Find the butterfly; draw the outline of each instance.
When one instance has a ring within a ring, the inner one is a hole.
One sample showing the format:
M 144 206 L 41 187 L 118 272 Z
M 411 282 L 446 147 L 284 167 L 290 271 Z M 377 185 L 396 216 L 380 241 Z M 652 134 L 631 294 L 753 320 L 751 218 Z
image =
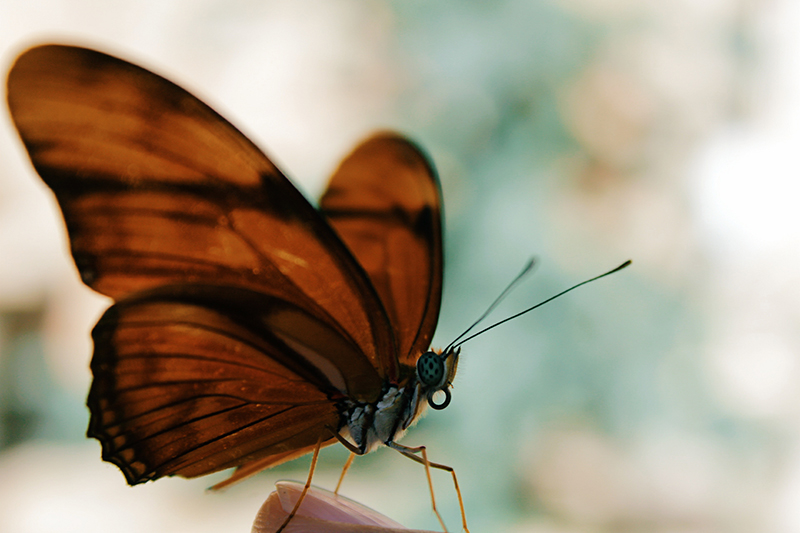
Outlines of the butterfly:
M 87 434 L 101 442 L 103 459 L 118 466 L 130 485 L 175 475 L 191 478 L 235 467 L 231 482 L 339 441 L 359 455 L 385 444 L 429 466 L 442 467 L 418 458 L 419 450 L 395 443 L 429 405 L 440 410 L 448 404 L 460 350 L 429 351 L 440 308 L 443 272 L 441 191 L 436 172 L 420 147 L 398 134 L 386 132 L 369 137 L 342 161 L 315 209 L 259 148 L 226 120 L 184 89 L 141 67 L 94 50 L 64 45 L 43 45 L 22 52 L 8 74 L 8 103 L 13 121 L 37 173 L 54 192 L 67 227 L 72 256 L 84 284 L 115 301 L 93 328 L 92 383 L 87 403 L 92 415 Z

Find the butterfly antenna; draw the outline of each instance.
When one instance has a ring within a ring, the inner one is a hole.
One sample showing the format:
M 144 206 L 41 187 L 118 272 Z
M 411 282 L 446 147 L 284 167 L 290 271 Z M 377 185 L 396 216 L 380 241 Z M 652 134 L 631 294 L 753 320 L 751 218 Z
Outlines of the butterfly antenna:
M 626 262 L 611 270 L 602 274 L 581 282 L 531 307 L 502 320 L 458 342 L 458 338 L 449 348 L 453 349 L 478 336 L 498 326 L 523 315 L 561 296 L 583 285 L 590 283 L 599 279 L 617 272 L 629 266 L 633 261 L 627 260 Z M 462 334 L 459 338 L 464 336 Z
M 447 354 L 456 344 L 459 340 L 466 335 L 475 327 L 488 316 L 491 312 L 510 292 L 521 280 L 531 272 L 535 264 L 535 258 L 531 258 L 526 264 L 522 270 L 477 320 L 468 328 L 447 346 L 442 353 Z

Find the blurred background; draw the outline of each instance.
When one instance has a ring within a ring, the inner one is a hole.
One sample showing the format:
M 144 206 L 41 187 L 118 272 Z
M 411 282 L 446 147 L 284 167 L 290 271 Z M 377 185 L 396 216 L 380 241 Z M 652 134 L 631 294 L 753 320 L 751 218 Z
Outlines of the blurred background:
M 258 0 L 4 0 L 0 5 L 0 63 L 4 72 L 22 49 L 41 42 L 64 42 L 100 48 L 157 71 L 201 97 L 252 138 L 313 199 L 341 157 L 373 129 L 397 128 L 427 148 L 440 172 L 446 207 L 446 268 L 443 308 L 434 346 L 444 347 L 479 315 L 533 254 L 540 260 L 538 269 L 492 316 L 499 319 L 631 258 L 633 266 L 465 344 L 450 408 L 430 414 L 402 440 L 407 445 L 427 444 L 430 459 L 456 467 L 472 532 L 800 532 L 800 222 L 797 149 L 800 139 L 800 4 L 791 0 L 502 0 L 498 1 Z M 55 199 L 35 175 L 6 111 L 0 113 L 0 531 L 17 533 L 72 532 L 245 532 L 276 479 L 305 479 L 309 458 L 299 459 L 218 494 L 204 491 L 223 475 L 193 480 L 169 479 L 129 488 L 117 468 L 100 460 L 100 445 L 85 438 L 91 348 L 89 332 L 109 302 L 82 286 L 71 260 Z M 411 527 L 436 529 L 423 469 L 389 449 L 356 460 L 342 492 Z M 433 473 L 441 511 L 452 532 L 459 530 L 458 508 L 449 475 Z M 347 453 L 338 445 L 324 450 L 315 483 L 332 489 Z

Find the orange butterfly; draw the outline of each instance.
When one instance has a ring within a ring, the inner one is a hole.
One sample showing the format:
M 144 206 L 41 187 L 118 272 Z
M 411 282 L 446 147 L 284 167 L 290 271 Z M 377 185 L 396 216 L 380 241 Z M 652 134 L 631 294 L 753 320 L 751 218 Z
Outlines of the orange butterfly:
M 447 406 L 459 350 L 427 351 L 438 320 L 443 270 L 440 186 L 432 165 L 417 146 L 397 134 L 383 133 L 368 139 L 342 162 L 316 210 L 260 150 L 230 123 L 186 91 L 150 71 L 99 52 L 70 46 L 48 45 L 29 49 L 18 58 L 8 76 L 8 101 L 12 117 L 36 170 L 57 196 L 69 233 L 72 254 L 85 285 L 116 300 L 94 327 L 93 381 L 88 400 L 91 416 L 88 435 L 101 441 L 103 459 L 118 465 L 131 485 L 171 475 L 194 477 L 237 466 L 230 482 L 339 441 L 359 455 L 385 444 L 429 466 L 453 470 L 417 457 L 422 448 L 407 448 L 395 442 L 419 417 L 427 403 L 438 409 Z M 445 392 L 443 403 L 435 403 L 434 393 Z

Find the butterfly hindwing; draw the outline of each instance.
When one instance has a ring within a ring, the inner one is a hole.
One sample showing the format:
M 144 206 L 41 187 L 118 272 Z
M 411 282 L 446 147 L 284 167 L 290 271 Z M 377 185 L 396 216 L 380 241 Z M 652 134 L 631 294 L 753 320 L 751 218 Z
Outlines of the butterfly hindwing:
M 307 355 L 314 347 L 304 346 L 304 355 L 295 351 L 268 327 L 270 316 L 299 311 L 289 304 L 260 294 L 220 287 L 179 287 L 164 288 L 112 305 L 93 330 L 95 353 L 92 363 L 94 378 L 88 402 L 92 415 L 88 434 L 102 441 L 104 459 L 119 465 L 131 484 L 166 475 L 197 476 L 315 444 L 321 434 L 326 442 L 334 437 L 329 428 L 338 429 L 339 417 L 334 400 L 342 395 L 335 386 L 343 377 L 327 375 Z

